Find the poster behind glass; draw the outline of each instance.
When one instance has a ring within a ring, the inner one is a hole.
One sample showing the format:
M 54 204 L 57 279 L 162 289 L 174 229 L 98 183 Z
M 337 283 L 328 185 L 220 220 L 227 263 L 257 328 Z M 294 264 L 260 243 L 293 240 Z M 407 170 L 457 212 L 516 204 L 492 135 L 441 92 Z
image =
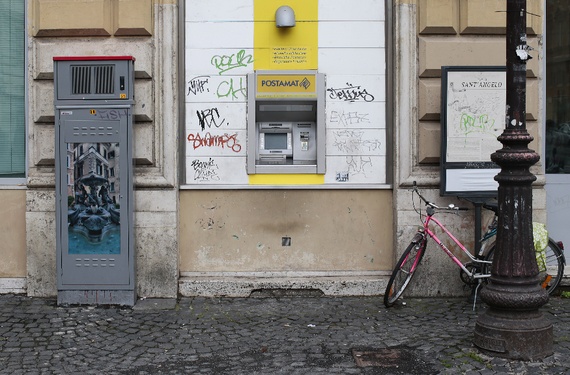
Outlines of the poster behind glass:
M 497 137 L 504 131 L 506 100 L 506 70 L 504 66 L 442 66 L 442 96 L 441 119 L 442 123 L 441 164 L 441 179 L 440 194 L 445 195 L 476 197 L 491 197 L 496 195 L 498 184 L 493 178 L 501 171 L 491 159 L 491 155 L 502 147 Z
M 463 162 L 467 163 L 482 162 L 491 162 L 491 154 L 502 147 L 497 138 L 504 130 L 504 123 L 506 103 L 506 74 L 504 70 L 494 71 L 487 69 L 478 70 L 474 67 L 456 71 L 449 69 L 447 75 L 447 89 L 445 115 L 446 113 L 446 162 Z
M 68 248 L 69 254 L 120 254 L 120 209 L 119 198 L 120 194 L 119 151 L 119 143 L 67 143 L 68 225 Z

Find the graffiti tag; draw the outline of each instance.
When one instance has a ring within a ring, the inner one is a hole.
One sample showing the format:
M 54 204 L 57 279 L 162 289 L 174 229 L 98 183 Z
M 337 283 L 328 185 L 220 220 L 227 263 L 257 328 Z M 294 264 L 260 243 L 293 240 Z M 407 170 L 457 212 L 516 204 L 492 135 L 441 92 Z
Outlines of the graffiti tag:
M 381 141 L 377 139 L 373 139 L 367 140 L 363 138 L 364 132 L 357 130 L 342 130 L 333 132 L 335 140 L 333 146 L 335 147 L 340 151 L 348 153 L 355 153 L 365 149 L 369 151 L 381 150 Z
M 218 128 L 225 124 L 229 125 L 225 118 L 221 118 L 221 117 L 217 108 L 212 108 L 208 109 L 202 110 L 197 110 L 196 113 L 198 118 L 199 124 L 202 130 L 205 130 L 206 127 L 210 128 L 214 127 Z
M 247 89 L 243 77 L 239 77 L 239 82 L 238 79 L 231 78 L 228 80 L 221 82 L 218 86 L 216 93 L 218 98 L 229 98 L 232 100 L 242 100 L 247 98 Z
M 362 100 L 366 102 L 370 102 L 374 100 L 374 96 L 367 92 L 368 91 L 360 86 L 355 86 L 347 82 L 347 86 L 343 88 L 337 88 L 339 89 L 331 88 L 327 89 L 328 92 L 330 92 L 329 97 L 332 99 L 337 99 L 345 101 L 352 102 Z
M 237 133 L 231 134 L 232 135 L 226 133 L 222 135 L 213 135 L 208 132 L 205 135 L 189 133 L 186 139 L 191 143 L 193 148 L 196 149 L 203 147 L 216 147 L 224 149 L 231 149 L 232 151 L 237 153 L 241 151 L 242 147 L 239 143 L 237 137 Z
M 200 94 L 205 92 L 209 92 L 209 88 L 207 86 L 210 77 L 208 76 L 199 76 L 191 79 L 188 83 L 188 87 L 187 96 L 191 94 L 195 95 Z
M 219 181 L 220 179 L 218 173 L 219 167 L 211 157 L 208 161 L 201 161 L 196 159 L 191 162 L 191 166 L 194 171 L 194 178 L 193 176 L 194 181 Z
M 221 75 L 226 72 L 234 69 L 242 67 L 246 67 L 254 62 L 252 55 L 246 54 L 245 50 L 240 50 L 238 53 L 229 55 L 216 55 L 211 58 L 211 64 L 218 70 L 218 74 Z
M 370 121 L 368 118 L 369 114 L 365 114 L 354 111 L 348 112 L 340 111 L 331 111 L 330 118 L 330 123 L 339 123 L 343 125 L 350 125 L 364 123 L 369 123 Z

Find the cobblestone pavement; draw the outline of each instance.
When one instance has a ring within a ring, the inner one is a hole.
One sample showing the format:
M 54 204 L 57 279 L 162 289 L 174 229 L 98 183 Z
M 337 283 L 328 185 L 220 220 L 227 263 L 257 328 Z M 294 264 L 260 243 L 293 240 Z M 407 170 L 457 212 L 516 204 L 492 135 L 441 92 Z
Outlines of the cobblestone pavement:
M 480 353 L 471 345 L 477 316 L 485 310 L 485 305 L 480 305 L 475 312 L 465 299 L 407 299 L 405 304 L 387 310 L 378 297 L 276 297 L 237 299 L 225 298 L 183 298 L 179 300 L 142 300 L 133 308 L 80 306 L 76 307 L 58 307 L 53 299 L 28 298 L 24 296 L 2 295 L 0 299 L 0 373 L 7 374 L 360 374 L 570 374 L 570 299 L 552 298 L 542 310 L 554 325 L 554 354 L 542 360 L 533 362 L 512 361 L 490 357 Z M 355 359 L 371 359 L 370 351 L 378 356 L 376 366 L 361 367 Z

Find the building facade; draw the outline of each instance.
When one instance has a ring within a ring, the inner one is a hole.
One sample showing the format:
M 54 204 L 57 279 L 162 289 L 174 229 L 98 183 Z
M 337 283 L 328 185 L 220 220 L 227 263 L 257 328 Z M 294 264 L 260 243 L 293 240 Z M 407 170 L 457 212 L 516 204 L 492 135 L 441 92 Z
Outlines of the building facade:
M 22 41 L 14 53 L 23 69 L 20 118 L 10 119 L 23 132 L 10 147 L 26 154 L 13 174 L 0 174 L 1 230 L 0 292 L 26 293 L 31 296 L 54 296 L 57 292 L 56 255 L 54 89 L 53 57 L 60 56 L 131 56 L 135 57 L 134 165 L 136 292 L 139 297 L 169 297 L 197 295 L 245 296 L 262 289 L 317 289 L 328 295 L 382 295 L 396 258 L 404 250 L 419 222 L 409 189 L 415 181 L 429 199 L 470 207 L 469 201 L 440 196 L 442 66 L 505 66 L 505 0 L 363 0 L 349 4 L 341 0 L 280 2 L 272 0 L 207 1 L 145 0 L 31 0 L 8 15 L 22 26 L 12 37 Z M 534 58 L 527 64 L 527 129 L 535 139 L 529 147 L 543 154 L 548 96 L 545 81 L 545 56 L 546 4 L 542 1 L 528 0 L 528 40 Z M 442 252 L 429 252 L 410 293 L 424 296 L 465 294 L 456 268 Z M 546 172 L 543 159 L 531 169 L 538 178 L 533 189 L 535 221 L 547 222 Z M 292 131 L 294 142 L 308 142 L 296 149 L 270 136 L 275 130 L 264 132 L 257 123 L 275 121 L 294 124 L 304 123 L 310 130 Z M 470 211 L 448 220 L 451 227 L 467 245 L 474 245 L 474 213 Z M 315 80 L 300 86 L 318 87 L 314 94 L 301 96 L 296 83 L 280 89 L 279 79 L 292 79 L 305 73 Z M 275 25 L 276 10 L 285 4 L 295 15 L 294 27 Z M 315 163 L 290 162 L 291 156 L 308 150 L 315 141 Z M 265 164 L 254 153 L 272 148 L 286 154 Z M 67 151 L 69 160 L 90 156 L 79 144 Z M 109 163 L 93 167 L 111 178 L 116 171 Z M 323 111 L 321 115 L 297 114 L 313 104 Z M 70 188 L 84 172 L 70 170 Z M 91 155 L 114 152 L 103 145 Z M 276 88 L 264 88 L 263 80 L 275 82 Z M 281 119 L 263 111 L 279 111 Z M 314 169 L 298 166 L 316 164 Z

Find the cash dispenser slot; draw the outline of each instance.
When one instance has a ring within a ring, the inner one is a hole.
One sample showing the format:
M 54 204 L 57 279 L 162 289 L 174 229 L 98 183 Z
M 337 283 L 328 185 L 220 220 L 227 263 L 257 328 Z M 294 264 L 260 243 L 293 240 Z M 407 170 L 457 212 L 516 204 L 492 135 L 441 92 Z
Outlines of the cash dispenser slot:
M 293 155 L 292 142 L 292 123 L 278 123 L 271 122 L 267 123 L 259 123 L 259 136 L 258 159 L 260 164 L 274 165 L 275 164 L 287 164 L 287 159 L 290 163 Z

